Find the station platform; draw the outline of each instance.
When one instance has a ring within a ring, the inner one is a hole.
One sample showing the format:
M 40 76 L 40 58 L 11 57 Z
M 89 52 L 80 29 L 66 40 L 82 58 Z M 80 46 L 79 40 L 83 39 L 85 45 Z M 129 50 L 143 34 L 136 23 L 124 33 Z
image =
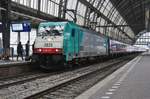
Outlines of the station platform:
M 18 61 L 16 57 L 12 58 L 14 59 L 10 58 L 9 60 L 0 60 L 0 79 L 9 78 L 10 77 L 14 77 L 21 74 L 32 71 L 34 69 L 35 69 L 37 68 L 33 65 L 32 65 L 31 61 L 27 61 L 23 60 L 20 58 L 19 57 Z
M 88 90 L 82 94 L 75 98 L 78 99 L 150 99 L 150 55 L 149 53 L 145 53 L 141 55 L 132 60 L 128 63 L 122 67 L 106 78 Z
M 24 63 L 28 63 L 29 61 L 22 60 L 19 56 L 18 61 L 16 56 L 15 58 L 14 56 L 13 60 L 10 56 L 9 60 L 0 60 L 0 66 L 7 65 L 12 65 L 10 64 L 14 65 L 12 64 Z M 25 57 L 24 58 L 25 60 Z

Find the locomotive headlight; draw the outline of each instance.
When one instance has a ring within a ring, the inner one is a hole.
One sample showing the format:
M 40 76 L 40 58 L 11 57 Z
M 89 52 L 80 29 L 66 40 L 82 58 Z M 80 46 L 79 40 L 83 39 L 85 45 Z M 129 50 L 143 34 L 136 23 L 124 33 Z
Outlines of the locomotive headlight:
M 56 49 L 56 53 L 57 52 L 60 50 Z
M 43 51 L 41 50 L 43 49 L 38 49 L 39 52 Z

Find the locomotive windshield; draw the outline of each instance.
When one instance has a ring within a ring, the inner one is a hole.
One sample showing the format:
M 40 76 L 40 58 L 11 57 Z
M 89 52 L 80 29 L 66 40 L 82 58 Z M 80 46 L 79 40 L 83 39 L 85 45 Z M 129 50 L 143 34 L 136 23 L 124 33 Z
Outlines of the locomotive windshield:
M 38 36 L 62 36 L 64 28 L 63 26 L 43 26 L 39 28 Z

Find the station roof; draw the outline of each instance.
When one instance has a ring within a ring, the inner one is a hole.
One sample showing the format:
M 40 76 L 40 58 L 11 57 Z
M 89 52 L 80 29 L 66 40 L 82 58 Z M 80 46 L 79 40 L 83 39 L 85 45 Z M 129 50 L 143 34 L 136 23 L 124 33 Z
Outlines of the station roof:
M 146 26 L 145 25 L 145 20 L 146 22 L 145 17 L 147 4 L 148 6 L 150 2 L 150 0 L 111 0 L 112 4 L 114 5 L 121 15 L 131 27 L 135 34 L 136 36 L 137 34 L 138 33 L 144 30 Z

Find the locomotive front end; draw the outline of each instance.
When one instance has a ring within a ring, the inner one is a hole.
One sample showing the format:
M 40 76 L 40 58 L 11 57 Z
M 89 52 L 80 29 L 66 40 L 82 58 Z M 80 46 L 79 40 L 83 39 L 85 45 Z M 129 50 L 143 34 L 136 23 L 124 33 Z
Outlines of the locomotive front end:
M 36 39 L 35 40 L 33 51 L 33 54 L 34 60 L 39 63 L 41 64 L 39 65 L 43 68 L 49 69 L 53 68 L 52 65 L 62 62 L 63 62 L 63 33 L 64 27 L 63 25 L 59 25 L 55 24 L 45 23 L 46 24 L 42 23 L 44 24 L 40 24 L 38 34 Z
M 44 37 L 37 37 L 35 41 L 34 50 L 34 54 L 50 55 L 58 55 L 62 54 L 62 47 L 63 37 L 61 36 L 54 36 L 56 37 L 51 36 L 48 36 Z

